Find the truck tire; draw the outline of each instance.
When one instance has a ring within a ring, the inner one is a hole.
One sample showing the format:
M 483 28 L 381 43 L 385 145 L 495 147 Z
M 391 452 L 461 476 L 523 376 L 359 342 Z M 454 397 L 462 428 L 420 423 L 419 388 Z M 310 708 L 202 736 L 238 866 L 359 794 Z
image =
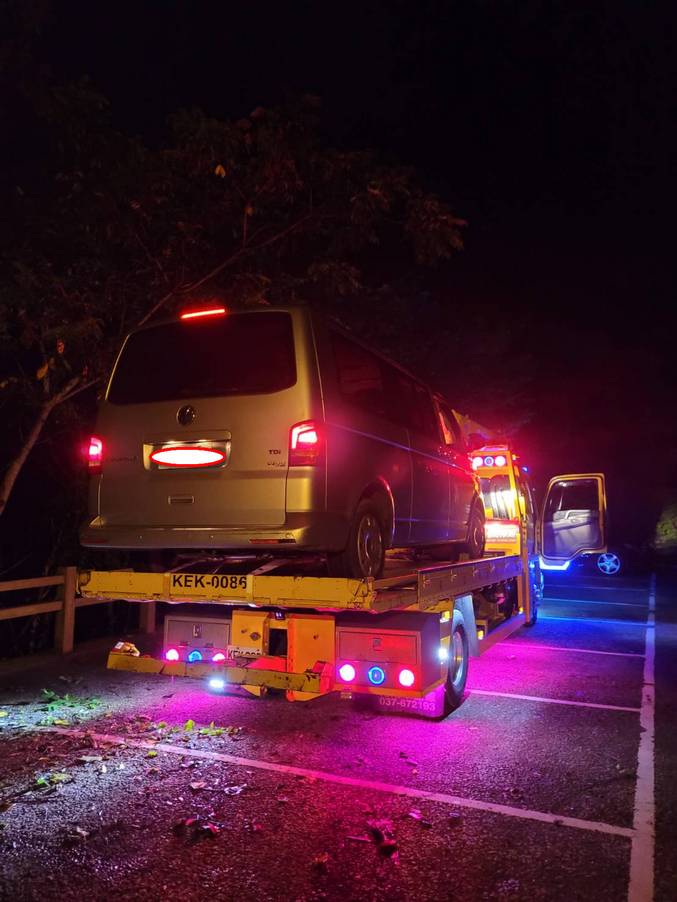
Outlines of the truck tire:
M 478 559 L 483 557 L 484 553 L 486 539 L 485 532 L 485 515 L 483 506 L 481 502 L 476 501 L 472 508 L 468 525 L 468 532 L 466 541 L 461 549 L 472 559 Z
M 327 568 L 330 576 L 360 579 L 367 577 L 380 577 L 383 571 L 385 556 L 386 540 L 385 529 L 378 506 L 370 499 L 363 499 L 358 505 L 351 523 L 346 548 L 340 552 L 327 554 Z
M 459 616 L 453 623 L 449 648 L 449 667 L 445 684 L 444 711 L 445 716 L 453 712 L 459 707 L 463 700 L 468 671 L 469 659 L 469 647 L 468 638 L 463 621 Z

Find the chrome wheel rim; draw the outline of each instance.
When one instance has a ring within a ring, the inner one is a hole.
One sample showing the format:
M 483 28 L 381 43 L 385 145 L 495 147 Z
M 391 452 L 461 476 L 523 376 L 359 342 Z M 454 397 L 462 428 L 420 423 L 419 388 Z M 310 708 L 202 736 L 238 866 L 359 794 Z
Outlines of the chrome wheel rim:
M 462 637 L 460 631 L 456 630 L 452 634 L 450 651 L 451 655 L 450 668 L 452 684 L 455 690 L 459 690 L 463 680 L 464 675 L 465 659 L 464 650 Z
M 618 572 L 620 569 L 621 564 L 620 559 L 615 553 L 609 552 L 598 555 L 597 563 L 598 569 L 606 575 L 612 575 Z
M 372 514 L 366 514 L 360 521 L 357 534 L 357 553 L 360 570 L 365 576 L 372 576 L 380 569 L 383 553 L 383 539 L 379 522 Z

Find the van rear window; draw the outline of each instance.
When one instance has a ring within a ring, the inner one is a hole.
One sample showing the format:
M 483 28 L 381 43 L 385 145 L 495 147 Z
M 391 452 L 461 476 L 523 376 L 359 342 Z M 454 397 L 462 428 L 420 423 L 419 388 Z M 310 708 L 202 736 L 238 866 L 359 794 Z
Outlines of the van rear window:
M 204 397 L 269 393 L 288 388 L 296 382 L 296 369 L 291 315 L 282 311 L 240 314 L 228 314 L 224 317 L 174 322 L 134 333 L 127 339 L 113 375 L 107 398 L 112 404 L 130 404 Z

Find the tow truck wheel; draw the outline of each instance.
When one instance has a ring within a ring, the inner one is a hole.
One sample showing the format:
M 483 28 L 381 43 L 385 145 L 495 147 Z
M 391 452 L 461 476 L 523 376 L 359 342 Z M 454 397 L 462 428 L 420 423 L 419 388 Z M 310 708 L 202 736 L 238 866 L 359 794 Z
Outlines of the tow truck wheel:
M 358 505 L 351 524 L 346 548 L 341 552 L 327 555 L 327 568 L 330 576 L 360 579 L 367 577 L 378 577 L 382 574 L 385 558 L 385 549 L 386 545 L 385 532 L 378 506 L 371 499 L 364 499 Z
M 458 708 L 462 703 L 468 674 L 469 650 L 468 637 L 462 620 L 458 619 L 453 625 L 450 639 L 449 652 L 449 666 L 445 688 L 445 715 L 449 714 Z

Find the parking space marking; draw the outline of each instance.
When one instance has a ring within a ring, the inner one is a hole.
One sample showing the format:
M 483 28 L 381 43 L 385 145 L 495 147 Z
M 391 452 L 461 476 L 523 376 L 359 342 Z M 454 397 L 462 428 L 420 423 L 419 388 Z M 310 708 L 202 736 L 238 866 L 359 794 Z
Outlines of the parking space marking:
M 544 596 L 543 601 L 546 602 L 560 602 L 580 604 L 600 605 L 607 606 L 623 606 L 638 607 L 646 610 L 648 609 L 646 604 L 642 604 L 625 602 L 598 601 L 586 599 L 579 599 L 560 597 L 548 596 Z
M 600 585 L 595 586 L 591 585 L 573 584 L 555 584 L 548 582 L 547 585 L 553 589 L 564 589 L 569 590 L 573 588 L 593 591 L 636 592 L 645 594 L 647 589 L 643 587 L 618 586 Z
M 98 742 L 157 751 L 171 755 L 224 762 L 235 766 L 287 774 L 325 782 L 439 803 L 451 806 L 475 810 L 517 818 L 633 839 L 634 829 L 605 823 L 510 806 L 443 793 L 369 780 L 262 760 L 246 758 L 213 751 L 181 748 L 170 745 L 110 734 L 102 734 L 86 731 L 50 726 L 40 730 L 78 738 L 92 738 Z
M 646 630 L 646 621 L 609 619 L 596 619 L 586 617 L 584 623 L 597 623 L 606 624 L 614 626 L 635 626 Z M 581 617 L 566 616 L 542 615 L 539 612 L 539 621 L 544 620 L 572 622 L 582 623 Z
M 503 642 L 500 647 L 539 649 L 566 652 L 627 657 L 643 659 L 645 657 L 644 653 L 619 652 L 602 650 L 588 649 L 576 647 L 545 645 L 535 643 L 515 642 Z
M 641 729 L 637 763 L 637 775 L 633 821 L 634 834 L 631 846 L 630 875 L 628 902 L 650 902 L 654 895 L 655 798 L 655 741 L 654 730 L 655 708 L 655 599 L 656 577 L 652 574 L 649 596 L 649 612 L 645 626 L 645 657 L 640 718 Z
M 470 695 L 479 695 L 501 697 L 552 704 L 599 709 L 623 712 L 640 713 L 640 708 L 636 707 L 615 705 L 560 699 L 504 692 L 471 688 L 469 691 Z

